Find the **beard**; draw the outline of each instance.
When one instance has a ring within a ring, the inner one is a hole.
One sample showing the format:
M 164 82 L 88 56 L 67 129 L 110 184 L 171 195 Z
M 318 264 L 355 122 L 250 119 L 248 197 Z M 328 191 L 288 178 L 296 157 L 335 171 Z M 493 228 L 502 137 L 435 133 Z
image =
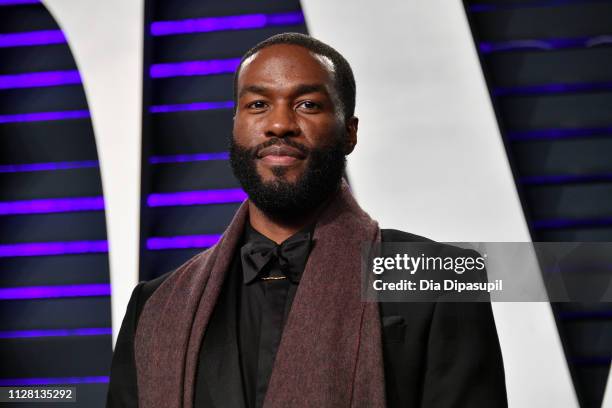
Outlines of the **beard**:
M 290 139 L 272 138 L 266 142 L 252 148 L 246 148 L 237 144 L 232 137 L 230 144 L 230 163 L 234 174 L 249 197 L 250 201 L 267 216 L 272 219 L 288 222 L 301 218 L 315 210 L 328 198 L 338 190 L 346 167 L 346 156 L 344 152 L 344 143 L 340 140 L 330 147 L 310 149 Z M 276 178 L 272 181 L 264 181 L 257 171 L 256 165 L 257 155 L 260 150 L 269 146 L 283 143 L 300 150 L 306 157 L 307 162 L 303 172 L 293 183 L 284 178 L 288 168 L 281 166 L 272 167 L 272 173 Z

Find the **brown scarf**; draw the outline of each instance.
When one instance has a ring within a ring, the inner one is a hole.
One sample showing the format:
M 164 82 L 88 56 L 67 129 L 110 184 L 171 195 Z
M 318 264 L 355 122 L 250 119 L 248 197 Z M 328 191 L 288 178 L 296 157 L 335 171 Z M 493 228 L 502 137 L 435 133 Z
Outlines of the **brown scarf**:
M 319 217 L 313 237 L 314 247 L 309 257 L 282 335 L 263 407 L 364 407 L 373 408 L 386 406 L 380 322 L 378 304 L 361 302 L 361 250 L 364 242 L 380 242 L 380 231 L 377 223 L 360 208 L 343 181 L 341 189 Z M 148 300 L 140 317 L 135 337 L 135 354 L 140 408 L 193 408 L 194 389 L 199 350 L 207 324 L 219 295 L 223 281 L 247 221 L 248 207 L 246 201 L 238 210 L 231 223 L 217 244 L 189 261 L 168 277 Z

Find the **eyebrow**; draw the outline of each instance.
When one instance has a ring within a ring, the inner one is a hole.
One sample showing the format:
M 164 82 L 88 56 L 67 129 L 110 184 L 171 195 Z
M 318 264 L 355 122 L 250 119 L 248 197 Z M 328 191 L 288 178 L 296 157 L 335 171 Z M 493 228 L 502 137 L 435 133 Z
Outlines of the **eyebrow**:
M 268 89 L 266 87 L 255 85 L 250 85 L 241 89 L 238 95 L 239 98 L 243 96 L 244 94 L 248 93 L 252 93 L 264 95 L 268 93 Z
M 298 86 L 295 92 L 296 95 L 301 95 L 311 93 L 318 93 L 316 92 L 322 93 L 327 95 L 328 94 L 327 90 L 325 86 L 320 84 L 308 85 L 309 84 L 304 84 Z
M 292 92 L 296 96 L 312 93 L 322 93 L 328 96 L 328 92 L 325 86 L 321 84 L 301 84 Z M 255 85 L 250 85 L 241 89 L 238 95 L 238 99 L 239 98 L 248 93 L 252 93 L 261 95 L 265 95 L 270 92 L 269 88 L 263 86 Z

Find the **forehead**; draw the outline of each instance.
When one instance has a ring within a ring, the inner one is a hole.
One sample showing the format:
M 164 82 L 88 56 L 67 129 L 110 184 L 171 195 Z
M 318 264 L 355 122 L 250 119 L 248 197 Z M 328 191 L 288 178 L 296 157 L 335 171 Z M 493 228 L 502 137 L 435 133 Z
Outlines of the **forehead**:
M 262 49 L 245 60 L 239 73 L 237 85 L 239 89 L 244 86 L 251 85 L 265 85 L 281 87 L 288 87 L 295 84 L 315 84 L 332 85 L 334 74 L 333 64 L 329 58 L 316 54 L 301 46 L 285 44 L 277 44 Z

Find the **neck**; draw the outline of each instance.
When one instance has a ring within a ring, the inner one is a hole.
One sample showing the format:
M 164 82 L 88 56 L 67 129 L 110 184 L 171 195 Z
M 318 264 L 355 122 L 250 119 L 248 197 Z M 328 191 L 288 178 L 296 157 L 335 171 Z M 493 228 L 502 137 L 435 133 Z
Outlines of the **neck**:
M 278 220 L 270 217 L 264 213 L 250 201 L 248 202 L 249 208 L 249 220 L 252 227 L 260 233 L 280 245 L 285 240 L 314 222 L 327 202 L 327 200 L 316 209 L 308 214 L 292 220 Z

